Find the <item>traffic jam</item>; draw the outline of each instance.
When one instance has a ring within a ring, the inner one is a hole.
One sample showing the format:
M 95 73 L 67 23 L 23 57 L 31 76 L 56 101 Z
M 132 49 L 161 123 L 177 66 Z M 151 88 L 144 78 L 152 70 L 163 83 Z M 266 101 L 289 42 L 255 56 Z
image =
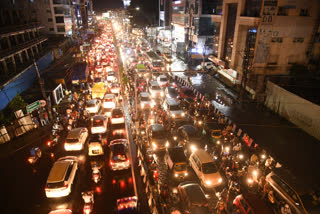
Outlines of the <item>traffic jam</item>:
M 123 82 L 125 93 L 128 97 L 129 112 L 132 118 L 130 127 L 138 149 L 138 153 L 140 174 L 144 180 L 150 209 L 152 213 L 270 213 L 316 213 L 320 210 L 314 211 L 319 202 L 317 192 L 299 192 L 294 183 L 291 174 L 267 152 L 246 135 L 242 136 L 240 131 L 219 112 L 215 108 L 212 103 L 199 94 L 184 80 L 175 75 L 177 73 L 171 71 L 172 58 L 171 53 L 161 53 L 156 47 L 152 49 L 151 45 L 143 36 L 142 30 L 133 29 L 131 34 L 123 31 L 120 24 L 114 22 L 113 25 L 120 54 L 119 58 L 124 68 L 123 76 L 126 78 Z
M 257 214 L 278 213 L 316 213 L 311 210 L 319 204 L 318 193 L 308 191 L 302 194 L 290 180 L 293 176 L 266 151 L 237 131 L 213 105 L 173 72 L 169 69 L 174 59 L 171 53 L 163 53 L 152 47 L 143 36 L 142 30 L 135 29 L 130 33 L 125 31 L 118 19 L 100 20 L 101 34 L 94 38 L 81 63 L 85 78 L 80 80 L 74 77 L 73 91 L 66 91 L 67 101 L 60 105 L 55 112 L 57 120 L 53 126 L 51 140 L 46 143 L 52 151 L 51 156 L 54 161 L 47 178 L 44 191 L 48 200 L 72 197 L 81 198 L 77 204 L 81 209 L 54 208 L 50 213 L 208 213 L 220 214 L 225 213 Z M 33 165 L 41 156 L 41 150 L 34 147 L 28 160 Z M 64 152 L 56 153 L 54 149 L 62 141 Z M 142 194 L 146 199 L 148 207 L 142 210 Z M 112 203 L 112 210 L 105 210 L 104 204 Z M 84 181 L 83 173 L 89 174 L 90 180 Z M 140 178 L 143 186 L 135 185 Z M 86 184 L 86 189 L 74 187 Z M 112 202 L 101 196 L 111 197 Z M 105 185 L 107 179 L 110 185 Z M 90 170 L 84 169 L 86 165 Z M 135 147 L 137 152 L 132 152 Z

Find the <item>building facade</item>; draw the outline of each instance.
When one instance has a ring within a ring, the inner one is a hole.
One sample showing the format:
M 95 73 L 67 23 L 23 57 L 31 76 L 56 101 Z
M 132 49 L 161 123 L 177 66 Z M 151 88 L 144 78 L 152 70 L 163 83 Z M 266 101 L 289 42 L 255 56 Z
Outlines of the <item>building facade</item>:
M 178 48 L 177 51 L 183 51 L 184 48 L 190 60 L 210 55 L 209 59 L 220 66 L 219 72 L 234 84 L 241 85 L 254 96 L 258 93 L 264 92 L 264 83 L 267 76 L 272 75 L 284 75 L 288 74 L 288 69 L 294 64 L 305 64 L 311 60 L 319 59 L 319 1 L 315 0 L 306 1 L 302 0 L 182 0 L 177 1 L 172 1 L 172 24 L 174 27 L 174 32 L 175 42 Z
M 42 56 L 45 52 L 45 47 L 48 39 L 44 31 L 45 26 L 40 23 L 37 18 L 38 16 L 36 8 L 32 2 L 18 1 L 13 2 L 9 1 L 1 3 L 0 14 L 0 59 L 1 63 L 0 68 L 0 74 L 1 84 L 5 82 L 24 69 L 33 63 L 33 60 Z

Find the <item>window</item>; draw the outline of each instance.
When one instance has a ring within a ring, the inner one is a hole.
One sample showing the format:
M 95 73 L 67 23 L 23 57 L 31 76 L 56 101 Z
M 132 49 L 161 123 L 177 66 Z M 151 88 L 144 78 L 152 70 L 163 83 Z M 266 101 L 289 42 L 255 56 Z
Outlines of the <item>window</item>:
M 59 26 L 57 29 L 58 32 L 65 32 L 65 27 L 63 26 Z
M 288 8 L 283 7 L 279 7 L 278 10 L 278 14 L 276 15 L 281 16 L 288 16 Z
M 300 16 L 309 16 L 309 9 L 305 8 L 301 8 L 300 11 Z
M 280 55 L 271 55 L 269 58 L 269 62 L 266 64 L 271 65 L 277 65 L 278 60 L 279 56 Z
M 64 23 L 64 17 L 62 16 L 57 16 L 56 19 L 56 23 Z
M 48 18 L 48 22 L 52 22 L 53 21 L 52 18 Z
M 69 165 L 65 178 L 65 182 L 66 181 L 68 180 L 73 168 L 73 161 L 72 164 Z
M 283 38 L 281 37 L 273 37 L 271 42 L 276 43 L 282 43 L 283 42 Z
M 54 28 L 49 28 L 49 31 L 53 32 L 54 30 Z
M 47 13 L 51 13 L 51 11 L 48 7 L 46 10 Z
M 293 43 L 303 43 L 304 42 L 304 38 L 296 37 L 297 38 L 293 38 Z

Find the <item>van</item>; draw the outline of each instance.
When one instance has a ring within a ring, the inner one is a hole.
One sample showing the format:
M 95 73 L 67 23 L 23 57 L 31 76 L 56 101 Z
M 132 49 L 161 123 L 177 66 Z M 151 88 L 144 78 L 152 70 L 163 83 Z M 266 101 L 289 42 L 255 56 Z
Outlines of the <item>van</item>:
M 309 213 L 306 209 L 300 196 L 300 195 L 304 195 L 307 193 L 304 187 L 303 188 L 301 184 L 296 183 L 296 182 L 292 176 L 283 170 L 279 169 L 280 170 L 274 169 L 278 171 L 274 171 L 270 173 L 266 176 L 266 180 L 270 185 L 274 191 L 274 194 L 276 198 L 280 201 L 284 201 L 285 203 L 289 205 L 290 209 L 295 213 Z M 291 185 L 288 185 L 290 181 Z
M 224 181 L 216 165 L 213 161 L 210 156 L 206 151 L 202 149 L 198 149 L 191 154 L 189 160 L 191 166 L 197 175 L 203 187 L 208 188 L 212 188 L 220 186 L 224 183 Z
M 78 167 L 78 161 L 77 157 L 71 156 L 67 156 L 61 158 L 56 161 L 51 169 L 46 183 L 45 192 L 47 198 L 55 198 L 67 196 L 71 193 L 72 186 Z
M 167 161 L 169 169 L 171 170 L 174 175 L 175 178 L 182 178 L 182 179 L 188 176 L 187 163 L 187 159 L 184 153 L 184 151 L 183 147 L 182 147 L 176 146 L 178 147 L 168 148 L 168 152 Z
M 184 208 L 185 213 L 210 213 L 208 209 L 208 202 L 206 198 L 203 190 L 199 184 L 189 181 L 181 183 L 178 186 L 178 193 L 179 195 Z M 196 208 L 198 212 L 196 212 L 192 211 Z
M 75 128 L 71 130 L 67 136 L 66 141 L 64 145 L 65 150 L 68 151 L 78 151 L 83 149 L 85 143 L 88 136 L 88 132 L 87 128 L 83 128 L 83 127 L 81 128 Z
M 164 109 L 167 113 L 170 118 L 174 120 L 183 120 L 185 117 L 185 113 L 181 108 L 177 100 L 173 98 L 167 98 L 164 103 L 163 106 Z

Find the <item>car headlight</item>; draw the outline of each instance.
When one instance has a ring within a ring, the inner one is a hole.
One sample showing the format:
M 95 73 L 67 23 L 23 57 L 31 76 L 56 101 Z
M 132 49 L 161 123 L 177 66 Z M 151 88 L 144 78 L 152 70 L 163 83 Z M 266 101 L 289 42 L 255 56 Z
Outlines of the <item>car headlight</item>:
M 178 174 L 176 173 L 173 175 L 176 177 L 178 177 Z
M 173 113 L 172 112 L 172 117 L 175 118 L 175 114 Z
M 152 142 L 152 145 L 153 149 L 156 149 L 157 147 L 156 143 L 154 142 Z
M 145 131 L 141 131 L 141 134 L 145 134 Z
M 176 141 L 177 140 L 177 136 L 175 136 L 172 138 Z
M 197 147 L 195 145 L 191 145 L 190 148 L 192 152 L 197 151 Z
M 141 104 L 141 108 L 144 108 L 144 104 L 142 102 Z
M 154 99 L 155 95 L 154 92 L 153 94 L 152 92 L 151 95 Z
M 222 183 L 222 178 L 219 178 L 218 182 L 221 183 Z
M 169 146 L 169 142 L 167 141 L 165 145 L 166 148 L 170 147 Z
M 185 115 L 185 113 L 180 114 L 184 117 Z
M 187 176 L 188 174 L 188 172 L 184 172 L 186 173 L 183 175 Z
M 210 186 L 212 183 L 210 180 L 207 180 L 205 181 L 206 185 Z
M 164 96 L 164 93 L 162 92 L 159 94 L 162 96 Z

